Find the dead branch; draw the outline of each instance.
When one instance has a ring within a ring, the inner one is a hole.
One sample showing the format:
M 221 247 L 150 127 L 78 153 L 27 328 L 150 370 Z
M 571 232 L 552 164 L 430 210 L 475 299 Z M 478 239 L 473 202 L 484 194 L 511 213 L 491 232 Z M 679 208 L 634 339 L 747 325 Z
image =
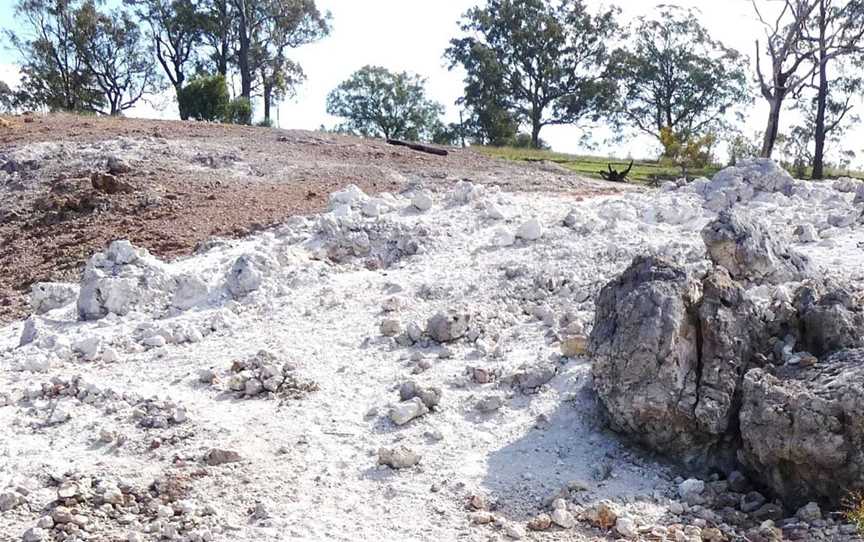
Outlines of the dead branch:
M 441 156 L 446 156 L 450 153 L 447 150 L 418 143 L 410 142 L 394 139 L 388 139 L 387 143 L 391 145 L 408 147 L 413 150 L 430 154 Z

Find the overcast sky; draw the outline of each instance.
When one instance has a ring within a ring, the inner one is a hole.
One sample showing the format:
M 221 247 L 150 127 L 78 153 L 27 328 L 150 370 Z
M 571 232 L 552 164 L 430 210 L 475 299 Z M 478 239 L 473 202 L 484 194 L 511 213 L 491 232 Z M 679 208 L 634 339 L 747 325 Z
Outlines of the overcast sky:
M 328 38 L 295 51 L 294 56 L 306 72 L 307 80 L 294 99 L 278 107 L 278 120 L 281 127 L 315 129 L 322 125 L 331 126 L 339 122 L 325 113 L 326 94 L 354 71 L 367 64 L 380 65 L 392 70 L 405 70 L 418 73 L 427 78 L 429 95 L 447 107 L 448 120 L 458 120 L 458 111 L 452 103 L 463 93 L 462 72 L 448 71 L 442 55 L 451 38 L 458 34 L 458 19 L 478 0 L 440 0 L 436 2 L 425 0 L 318 0 L 318 5 L 333 14 L 333 32 Z M 663 3 L 696 8 L 701 11 L 703 23 L 716 39 L 753 57 L 755 39 L 763 37 L 763 31 L 755 19 L 750 0 L 669 0 Z M 569 127 L 545 127 L 541 135 L 557 150 L 576 153 L 585 150 L 578 144 L 584 129 Z M 614 147 L 601 147 L 602 154 L 643 157 L 655 156 L 657 150 L 650 138 L 634 138 Z M 652 12 L 657 3 L 651 0 L 621 0 L 615 1 L 587 0 L 595 9 L 611 3 L 622 8 L 624 22 Z M 164 98 L 155 109 L 147 104 L 130 113 L 141 116 L 176 117 L 176 107 Z M 758 99 L 756 105 L 748 112 L 747 134 L 762 129 L 768 112 Z M 0 55 L 0 79 L 15 82 L 14 53 L 5 49 Z M 847 147 L 859 152 L 859 163 L 864 162 L 864 130 L 859 129 L 847 138 Z M 12 8 L 13 0 L 0 0 L 0 21 L 13 21 Z M 604 128 L 592 128 L 590 132 L 598 142 L 604 140 L 609 132 Z M 769 6 L 778 4 L 770 0 Z

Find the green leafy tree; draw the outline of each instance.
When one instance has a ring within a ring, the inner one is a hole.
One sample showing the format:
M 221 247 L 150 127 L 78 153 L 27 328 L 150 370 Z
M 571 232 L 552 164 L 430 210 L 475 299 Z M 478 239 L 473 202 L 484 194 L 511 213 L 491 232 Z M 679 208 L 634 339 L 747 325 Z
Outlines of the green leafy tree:
M 473 143 L 481 145 L 504 146 L 511 144 L 518 132 L 520 123 L 516 115 L 509 111 L 507 101 L 501 93 L 498 84 L 502 77 L 500 66 L 490 48 L 477 48 L 472 55 L 465 56 L 463 60 L 466 65 L 466 71 L 474 75 L 466 79 L 465 95 L 457 101 L 457 105 L 467 108 L 467 118 L 463 120 L 464 130 Z
M 760 134 L 757 134 L 755 139 L 748 138 L 744 133 L 739 130 L 731 130 L 726 139 L 729 158 L 728 166 L 736 166 L 741 160 L 754 158 L 760 155 L 760 144 L 758 141 Z
M 46 107 L 53 111 L 98 112 L 103 108 L 105 97 L 96 84 L 95 75 L 88 69 L 80 46 L 81 33 L 78 25 L 77 14 L 80 3 L 76 0 L 18 0 L 14 10 L 19 31 L 6 30 L 6 36 L 20 55 L 22 79 L 20 87 L 21 106 L 27 108 Z
M 179 96 L 197 56 L 197 47 L 208 22 L 204 13 L 200 11 L 197 0 L 124 0 L 128 5 L 133 6 L 139 19 L 146 22 L 149 28 L 149 38 L 160 66 L 174 89 L 179 102 Z M 181 107 L 179 111 L 181 119 L 188 119 L 190 114 Z
M 11 89 L 7 83 L 0 81 L 0 112 L 4 112 L 8 113 L 13 111 L 16 106 L 16 93 Z
M 288 58 L 288 51 L 319 40 L 330 34 L 330 14 L 319 11 L 314 0 L 268 0 L 261 3 L 264 16 L 261 26 L 261 30 L 256 36 L 253 47 L 253 63 L 257 68 L 263 105 L 264 120 L 270 121 L 272 103 L 293 95 L 295 89 L 305 78 L 302 67 Z
M 210 51 L 206 57 L 208 62 L 199 62 L 198 68 L 200 72 L 214 72 L 227 77 L 230 63 L 233 59 L 234 44 L 236 39 L 236 28 L 233 21 L 234 15 L 234 5 L 233 0 L 201 0 L 201 10 L 204 17 L 202 29 L 202 40 L 209 47 Z
M 230 101 L 226 107 L 223 119 L 226 123 L 235 124 L 252 125 L 253 110 L 251 102 L 248 98 L 240 96 Z
M 110 115 L 117 115 L 134 106 L 147 93 L 154 93 L 160 90 L 160 78 L 137 21 L 132 18 L 129 12 L 116 10 L 109 13 L 100 12 L 93 0 L 87 0 L 75 14 L 77 31 L 76 46 L 88 73 L 92 76 L 95 85 L 102 94 Z
M 329 33 L 329 15 L 319 11 L 314 0 L 228 0 L 231 19 L 235 30 L 234 37 L 236 38 L 234 56 L 241 81 L 241 96 L 250 100 L 256 87 L 256 81 L 263 66 L 271 65 L 275 62 L 279 65 L 285 65 L 281 60 L 286 50 L 319 40 Z
M 798 98 L 793 108 L 798 112 L 798 120 L 791 128 L 786 137 L 782 139 L 782 150 L 798 178 L 804 178 L 809 170 L 812 178 L 819 179 L 824 177 L 825 157 L 832 153 L 839 157 L 843 155 L 842 145 L 849 129 L 860 123 L 860 117 L 854 113 L 854 103 L 864 90 L 864 80 L 853 70 L 849 70 L 847 76 L 842 76 L 832 80 L 830 91 L 825 99 L 824 105 L 820 103 L 819 85 L 814 85 L 812 92 L 802 93 Z M 819 140 L 820 122 L 822 123 L 821 133 L 823 138 L 821 148 L 818 144 Z M 821 167 L 823 171 L 816 171 L 817 164 Z
M 461 29 L 465 36 L 453 40 L 445 55 L 453 68 L 460 65 L 466 70 L 466 103 L 472 107 L 485 106 L 494 113 L 497 108 L 509 111 L 517 121 L 530 124 L 532 142 L 535 147 L 539 145 L 541 129 L 545 126 L 563 124 L 577 124 L 586 120 L 596 120 L 607 111 L 614 87 L 605 76 L 609 54 L 608 43 L 618 35 L 619 27 L 615 19 L 618 10 L 612 9 L 593 15 L 589 14 L 584 0 L 487 0 L 485 5 L 473 8 L 463 15 Z
M 841 122 L 843 117 L 838 110 L 848 110 L 849 102 L 843 103 L 831 94 L 837 89 L 842 93 L 850 94 L 850 85 L 853 91 L 861 91 L 860 76 L 852 77 L 847 76 L 835 80 L 831 78 L 831 69 L 836 70 L 842 63 L 850 58 L 861 58 L 864 53 L 864 0 L 818 0 L 817 7 L 806 28 L 806 41 L 814 46 L 815 65 L 814 74 L 815 83 L 810 85 L 816 91 L 815 104 L 815 116 L 813 120 L 814 136 L 814 151 L 812 167 L 812 178 L 823 179 L 826 147 L 832 132 L 837 130 L 837 122 L 832 123 L 831 117 L 840 115 Z
M 747 61 L 741 54 L 713 39 L 699 21 L 695 13 L 670 6 L 660 6 L 654 18 L 641 17 L 634 32 L 634 41 L 628 49 L 616 52 L 615 73 L 620 84 L 617 116 L 639 131 L 657 138 L 664 147 L 664 155 L 671 158 L 673 150 L 663 143 L 675 140 L 686 141 L 722 125 L 733 107 L 748 102 Z
M 330 93 L 327 98 L 327 114 L 347 119 L 340 127 L 347 131 L 369 137 L 383 137 L 387 139 L 432 140 L 436 132 L 440 132 L 441 124 L 439 118 L 444 112 L 443 106 L 428 99 L 425 92 L 425 79 L 406 72 L 394 73 L 382 67 L 366 66 L 355 73 Z
M 190 81 L 180 92 L 178 100 L 181 109 L 185 110 L 189 118 L 206 121 L 219 121 L 224 120 L 230 99 L 229 93 L 225 77 L 220 74 L 209 76 L 200 76 Z

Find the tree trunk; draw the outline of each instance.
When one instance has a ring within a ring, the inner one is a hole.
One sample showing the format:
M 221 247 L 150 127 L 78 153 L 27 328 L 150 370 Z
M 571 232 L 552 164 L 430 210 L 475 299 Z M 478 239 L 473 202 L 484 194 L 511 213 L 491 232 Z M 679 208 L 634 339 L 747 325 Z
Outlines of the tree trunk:
M 768 121 L 764 137 L 762 150 L 760 156 L 764 158 L 771 158 L 779 131 L 779 119 L 783 100 L 783 96 L 778 90 L 770 104 L 770 109 Z
M 263 97 L 264 119 L 265 123 L 269 124 L 270 122 L 271 99 L 272 93 L 272 85 L 265 81 L 263 88 Z
M 817 112 L 814 137 L 815 141 L 815 149 L 811 179 L 824 179 L 824 160 L 826 133 L 825 119 L 827 106 L 828 84 L 826 50 L 826 10 L 825 1 L 821 0 L 820 4 L 819 25 L 820 33 L 819 40 L 819 85 L 817 99 Z
M 250 41 L 251 37 L 248 32 L 247 19 L 247 15 L 245 7 L 245 2 L 241 2 L 242 9 L 238 9 L 238 37 L 239 45 L 237 62 L 241 78 L 241 96 L 251 100 L 252 76 L 251 69 L 249 64 L 250 60 Z
M 542 127 L 542 125 L 538 119 L 532 119 L 532 127 L 531 142 L 532 148 L 536 149 L 540 149 L 540 139 L 539 135 Z
M 174 85 L 178 106 L 178 110 L 179 116 L 181 120 L 189 120 L 189 114 L 184 107 L 183 101 L 181 99 L 183 85 L 182 82 L 178 82 L 178 83 Z

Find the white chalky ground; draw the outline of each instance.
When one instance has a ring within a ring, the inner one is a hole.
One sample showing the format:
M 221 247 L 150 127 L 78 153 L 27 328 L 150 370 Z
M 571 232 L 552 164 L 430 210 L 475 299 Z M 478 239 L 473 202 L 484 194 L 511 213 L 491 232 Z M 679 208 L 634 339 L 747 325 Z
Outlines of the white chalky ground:
M 38 316 L 29 325 L 34 341 L 19 348 L 23 321 L 0 330 L 0 490 L 25 486 L 28 504 L 1 515 L 0 540 L 16 540 L 42 516 L 58 491 L 49 476 L 71 472 L 143 486 L 168 471 L 196 472 L 188 500 L 194 510 L 211 509 L 199 535 L 217 540 L 485 540 L 506 534 L 500 526 L 472 524 L 468 503 L 472 495 L 485 495 L 500 522 L 522 526 L 544 507 L 543 500 L 568 484 L 585 486 L 577 499 L 584 504 L 613 498 L 640 526 L 662 521 L 675 494 L 674 469 L 657 464 L 604 429 L 590 388 L 590 359 L 561 357 L 559 339 L 591 330 L 594 295 L 638 254 L 662 254 L 697 271 L 707 267 L 699 231 L 729 203 L 765 219 L 773 232 L 791 237 L 802 223 L 814 242 L 793 244 L 832 276 L 864 283 L 864 227 L 854 221 L 863 204 L 852 204 L 858 186 L 851 180 L 817 185 L 758 183 L 776 173 L 763 165 L 762 178 L 742 169 L 736 182 L 698 182 L 682 189 L 627 193 L 578 202 L 561 194 L 512 194 L 463 183 L 447 193 L 433 194 L 431 209 L 419 211 L 410 194 L 372 199 L 351 189 L 335 197 L 331 210 L 237 242 L 217 241 L 196 256 L 166 264 L 118 243 L 95 276 L 118 274 L 132 279 L 104 279 L 85 305 L 96 312 L 107 307 L 127 314 L 79 322 L 75 302 Z M 225 389 L 232 361 L 250 358 L 263 349 L 294 366 L 297 377 L 320 388 L 296 398 L 241 398 Z M 418 343 L 381 335 L 383 320 L 398 319 L 401 332 L 449 309 L 471 317 L 467 335 L 445 346 L 423 337 Z M 388 419 L 389 407 L 399 402 L 398 386 L 408 380 L 444 390 L 438 408 L 398 428 Z M 166 427 L 142 428 L 132 406 L 149 396 L 169 401 L 184 414 Z M 143 516 L 101 526 L 117 539 L 156 539 L 160 525 Z M 405 446 L 423 455 L 418 466 L 397 470 L 377 465 L 379 448 Z M 39 384 L 78 375 L 83 399 L 40 396 Z M 522 393 L 512 376 L 553 367 L 558 373 L 534 393 Z M 237 451 L 242 461 L 206 468 L 200 459 L 211 448 Z M 544 539 L 590 540 L 592 530 L 582 526 L 532 535 Z M 476 404 L 495 395 L 503 400 L 499 411 L 480 412 Z M 489 383 L 477 383 L 472 368 L 482 368 L 496 377 Z M 219 378 L 215 385 L 200 382 L 199 371 L 210 368 Z M 123 444 L 99 442 L 104 431 L 123 436 Z M 773 291 L 754 292 L 768 300 Z

